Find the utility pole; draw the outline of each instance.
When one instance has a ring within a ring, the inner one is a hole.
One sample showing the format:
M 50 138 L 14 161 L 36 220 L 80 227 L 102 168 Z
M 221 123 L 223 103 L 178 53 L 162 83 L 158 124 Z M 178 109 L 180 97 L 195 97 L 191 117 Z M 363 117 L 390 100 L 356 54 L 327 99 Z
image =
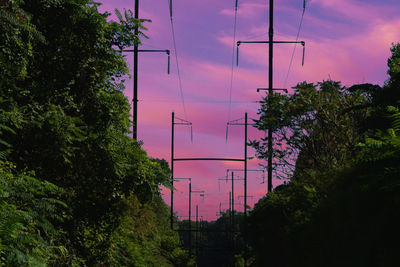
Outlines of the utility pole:
M 244 193 L 245 197 L 244 210 L 245 221 L 246 221 L 247 215 L 247 138 L 248 140 L 247 132 L 248 122 L 247 111 L 245 114 L 245 125 L 244 129 L 245 133 L 244 132 L 245 137 L 244 148 L 244 160 L 245 158 L 244 165 Z
M 138 121 L 137 116 L 138 98 L 138 94 L 137 90 L 138 86 L 138 45 L 137 42 L 134 46 L 134 50 L 133 59 L 134 63 L 133 78 L 133 126 L 133 139 L 137 140 L 137 129 Z M 135 19 L 138 20 L 139 18 L 139 0 L 135 0 Z M 139 34 L 139 25 L 136 25 L 135 30 L 135 35 L 138 36 Z
M 139 52 L 152 53 L 166 53 L 168 56 L 168 58 L 167 73 L 170 74 L 170 50 L 141 50 L 137 49 L 137 45 L 135 45 L 133 50 L 129 49 L 125 49 L 121 51 L 124 52 L 133 52 L 134 60 L 133 81 L 133 115 L 132 113 L 133 119 L 133 127 L 132 136 L 136 141 L 137 139 L 137 132 L 138 126 L 137 128 L 138 120 L 138 87 L 138 56 Z M 136 16 L 136 10 L 135 12 L 135 18 Z M 137 26 L 135 29 L 136 34 L 136 30 Z
M 192 191 L 191 186 L 191 181 L 189 184 L 189 256 L 193 255 L 192 254 L 191 249 L 192 246 L 191 245 L 191 238 L 192 234 L 191 229 L 191 195 Z
M 232 247 L 233 251 L 235 247 L 234 237 L 235 229 L 235 211 L 234 192 L 234 181 L 237 180 L 245 180 L 243 179 L 234 179 L 234 173 L 232 170 L 231 175 L 231 190 L 229 200 L 230 220 L 232 236 L 231 243 L 232 241 Z M 229 180 L 228 177 L 227 178 L 219 179 L 217 180 L 223 180 L 227 181 Z M 219 209 L 221 213 L 221 204 L 220 202 Z
M 183 125 L 190 126 L 191 128 L 191 141 L 193 141 L 193 138 L 192 123 L 188 121 L 175 117 L 175 112 L 172 112 L 171 131 L 171 207 L 170 222 L 170 226 L 172 230 L 173 228 L 173 213 L 174 209 L 173 206 L 174 200 L 173 196 L 174 192 L 174 160 L 175 162 L 174 153 L 174 145 L 175 129 L 175 125 Z M 176 118 L 180 122 L 174 122 Z
M 188 211 L 189 228 L 189 249 L 191 248 L 190 243 L 191 245 L 191 178 L 175 178 L 172 180 L 187 180 L 189 181 L 188 198 L 189 196 Z
M 232 200 L 231 204 L 232 206 L 232 234 L 234 231 L 234 174 L 232 171 L 232 178 L 231 176 L 232 186 L 232 196 L 231 194 Z
M 172 230 L 173 228 L 173 200 L 174 182 L 174 162 L 173 164 L 174 158 L 174 128 L 175 114 L 176 113 L 172 112 L 172 124 L 171 122 L 172 127 L 171 132 L 172 130 L 171 139 L 171 205 L 170 224 Z
M 269 91 L 269 98 L 273 92 L 273 41 L 274 33 L 273 22 L 274 22 L 273 18 L 273 14 L 274 1 L 270 0 L 269 3 L 269 88 L 268 93 Z M 268 192 L 272 192 L 272 172 L 273 166 L 272 167 L 273 150 L 272 152 L 273 146 L 273 132 L 272 125 L 268 125 L 268 157 L 267 161 L 268 169 L 267 174 Z M 271 104 L 268 100 L 268 110 L 271 110 Z M 245 197 L 245 203 L 247 198 Z
M 248 158 L 247 153 L 247 149 L 248 131 L 247 133 L 248 127 L 248 115 L 246 111 L 244 119 L 244 123 L 242 123 L 238 122 L 244 118 L 231 121 L 230 120 L 227 124 L 226 133 L 226 141 L 228 138 L 228 129 L 230 125 L 243 125 L 244 127 L 244 156 L 243 160 L 244 164 L 244 193 L 245 197 L 244 206 L 244 221 L 245 233 L 246 233 L 247 210 L 247 162 Z M 245 259 L 245 264 L 247 264 L 247 238 L 246 234 L 244 234 L 244 241 L 246 249 L 245 250 L 244 261 Z
M 159 52 L 166 53 L 168 56 L 168 75 L 170 72 L 170 50 L 139 50 L 138 48 L 138 44 L 135 44 L 133 50 L 121 50 L 124 52 L 133 52 L 133 109 L 132 113 L 133 119 L 133 128 L 132 135 L 133 139 L 137 140 L 138 120 L 138 62 L 139 52 Z M 135 13 L 135 19 L 138 20 L 139 18 L 139 0 L 135 0 L 135 7 L 134 5 Z M 137 24 L 134 31 L 136 36 L 140 35 L 139 34 L 139 27 Z
M 172 144 L 171 155 L 171 166 L 173 166 L 174 162 L 179 161 L 225 161 L 240 162 L 244 162 L 245 160 L 246 159 L 238 158 L 174 158 L 174 148 Z M 173 229 L 173 187 L 171 189 L 171 213 L 170 217 L 171 223 L 171 229 Z M 174 140 L 174 134 L 173 127 L 174 129 L 174 124 L 191 125 L 191 123 L 187 121 L 181 119 L 179 119 L 187 123 L 176 123 L 172 122 L 172 140 Z M 171 182 L 173 186 L 173 179 L 171 178 Z M 172 178 L 173 176 L 173 172 L 171 176 Z M 170 169 L 173 170 L 173 167 Z M 245 166 L 247 167 L 247 163 Z
M 283 90 L 287 92 L 287 89 L 273 89 L 273 52 L 274 44 L 295 44 L 300 43 L 303 47 L 303 59 L 302 64 L 304 65 L 305 41 L 274 41 L 274 0 L 269 0 L 269 41 L 237 41 L 237 66 L 239 62 L 239 45 L 246 43 L 254 44 L 267 43 L 269 46 L 269 61 L 268 59 L 269 69 L 268 92 L 269 93 L 268 98 L 272 95 L 274 90 Z M 267 129 L 268 133 L 268 141 L 267 148 L 268 146 L 267 165 L 267 188 L 268 192 L 272 192 L 272 182 L 273 160 L 273 129 L 272 125 L 268 125 Z M 268 101 L 268 110 L 271 110 L 271 103 L 272 102 Z M 263 88 L 257 88 L 257 93 L 261 90 L 266 90 Z M 305 7 L 305 1 L 304 3 L 304 9 Z
M 235 226 L 234 219 L 235 215 L 234 200 L 234 172 L 231 173 L 232 193 L 232 196 L 231 194 L 232 200 L 231 199 L 232 211 L 232 251 L 234 254 L 235 248 L 235 239 L 234 241 L 235 235 Z
M 248 140 L 247 133 L 248 122 L 247 111 L 245 114 L 245 127 L 244 125 L 245 130 L 244 155 L 245 160 L 244 165 L 244 193 L 245 197 L 244 206 L 244 225 L 245 230 L 244 239 L 245 251 L 244 256 L 245 266 L 247 266 L 248 251 L 247 246 L 247 138 Z
M 200 190 L 194 191 L 192 189 L 191 182 L 191 178 L 174 178 L 174 180 L 189 180 L 188 189 L 188 220 L 189 226 L 188 224 L 188 229 L 189 237 L 188 235 L 189 249 L 189 255 L 192 255 L 192 250 L 191 252 L 192 244 L 191 240 L 192 238 L 191 211 L 191 199 L 192 193 L 204 193 L 204 190 Z M 198 223 L 198 205 L 196 205 L 196 231 L 198 231 L 198 227 L 197 229 Z M 196 243 L 197 241 L 197 232 L 196 234 Z
M 229 192 L 229 223 L 227 223 L 226 228 L 226 233 L 227 239 L 230 239 L 231 237 L 231 233 L 230 228 L 232 221 L 232 215 L 231 198 L 231 192 Z
M 204 193 L 204 190 L 202 190 L 192 191 L 191 186 L 191 182 L 189 185 L 189 217 L 189 254 L 191 257 L 192 253 L 192 249 L 191 238 L 192 234 L 191 225 L 191 194 L 194 193 Z M 197 210 L 197 205 L 196 208 Z
M 198 255 L 198 234 L 199 230 L 198 223 L 198 205 L 196 205 L 196 226 L 195 239 L 195 243 L 196 255 Z
M 244 163 L 245 183 L 247 183 L 247 125 L 247 112 L 245 115 L 245 132 L 244 143 L 245 149 L 244 154 L 244 158 L 211 158 L 207 157 L 197 158 L 174 158 L 174 125 L 177 124 L 188 125 L 192 125 L 191 123 L 185 120 L 179 119 L 182 123 L 175 123 L 176 118 L 173 112 L 172 117 L 172 134 L 171 139 L 172 137 L 171 144 L 171 169 L 172 173 L 171 180 L 171 184 L 173 185 L 173 166 L 174 162 L 178 161 L 223 161 L 242 162 Z M 171 229 L 173 229 L 173 187 L 171 189 Z M 205 191 L 194 191 L 190 190 L 190 192 L 195 192 L 202 193 Z M 230 203 L 230 208 L 231 212 L 230 213 L 232 217 L 232 207 Z M 247 184 L 245 186 L 245 191 L 247 191 Z M 189 244 L 190 248 L 190 255 L 191 253 L 191 244 Z M 232 197 L 230 191 L 230 202 Z M 227 229 L 227 233 L 229 233 L 229 229 Z M 229 228 L 229 223 L 226 227 Z M 189 217 L 189 223 L 190 221 L 190 215 Z M 188 231 L 191 232 L 191 229 Z M 246 212 L 246 205 L 245 210 Z M 229 126 L 229 121 L 228 124 Z M 246 193 L 247 196 L 247 192 Z
M 230 225 L 232 225 L 232 196 L 231 198 L 232 193 L 230 191 L 229 193 L 229 213 Z M 228 234 L 230 232 L 232 232 L 228 230 L 229 228 L 227 225 L 227 230 Z
M 247 166 L 247 162 L 248 158 L 247 153 L 247 142 L 248 138 L 247 129 L 249 124 L 248 123 L 248 116 L 246 111 L 244 118 L 239 119 L 227 122 L 226 133 L 226 140 L 228 140 L 228 132 L 229 126 L 238 125 L 243 125 L 244 127 L 244 160 L 243 158 L 244 166 L 244 170 L 243 168 L 244 174 L 244 194 L 247 195 L 247 170 L 248 172 Z M 246 204 L 245 202 L 244 208 L 244 212 L 245 218 L 247 215 Z M 238 121 L 244 120 L 244 123 Z
M 230 199 L 231 199 L 230 205 L 232 206 L 232 223 L 231 221 L 232 228 L 233 230 L 234 224 L 234 209 L 235 205 L 234 200 L 234 181 L 237 180 L 245 180 L 243 179 L 234 179 L 234 173 L 232 170 L 231 175 L 231 179 L 225 178 L 218 179 L 219 181 L 224 180 L 226 181 L 231 180 L 231 195 Z M 219 208 L 221 212 L 221 202 Z

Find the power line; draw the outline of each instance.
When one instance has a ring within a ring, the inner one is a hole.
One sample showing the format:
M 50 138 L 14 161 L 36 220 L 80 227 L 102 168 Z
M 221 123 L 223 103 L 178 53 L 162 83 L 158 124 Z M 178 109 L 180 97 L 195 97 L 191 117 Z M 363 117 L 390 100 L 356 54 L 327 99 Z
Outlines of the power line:
M 268 82 L 268 88 L 258 88 L 257 91 L 264 90 L 268 90 L 268 98 L 266 104 L 268 105 L 267 109 L 270 110 L 271 108 L 271 101 L 270 103 L 269 98 L 276 90 L 287 90 L 283 89 L 273 88 L 273 50 L 274 44 L 280 44 L 301 43 L 303 47 L 303 64 L 304 60 L 305 42 L 296 40 L 297 41 L 274 41 L 274 25 L 273 27 L 274 19 L 274 0 L 269 0 L 269 41 L 238 41 L 237 44 L 238 49 L 237 54 L 239 50 L 239 46 L 243 43 L 250 44 L 256 44 L 265 43 L 269 45 L 269 52 L 268 63 L 269 67 Z M 267 159 L 268 181 L 268 192 L 272 192 L 272 176 L 273 154 L 273 131 L 272 126 L 268 124 L 267 126 L 268 134 L 268 149 L 267 147 L 268 155 Z M 303 17 L 304 13 L 305 5 L 306 1 L 304 0 L 303 11 Z M 300 30 L 297 37 L 298 39 L 299 34 Z
M 172 0 L 169 0 L 170 18 L 171 27 L 172 33 L 172 38 L 173 40 L 176 64 L 178 77 L 178 81 L 180 92 L 181 100 L 184 112 L 184 116 L 186 120 L 187 119 L 187 115 L 184 97 L 182 83 L 180 71 L 178 56 L 176 41 L 175 34 L 175 30 L 173 21 L 172 10 Z
M 243 39 L 253 39 L 257 38 L 262 37 L 268 34 L 268 30 L 267 30 L 260 33 L 256 33 L 250 34 L 246 36 L 243 37 Z M 286 37 L 285 38 L 288 36 L 278 33 L 274 33 L 274 35 L 282 37 Z
M 199 103 L 218 104 L 225 105 L 229 103 L 229 101 L 221 100 L 187 100 L 189 101 L 185 101 L 185 103 Z M 149 100 L 145 99 L 140 99 L 142 100 L 138 100 L 139 102 L 156 103 L 177 103 L 181 101 L 179 100 L 159 99 L 153 99 Z M 234 100 L 230 102 L 232 103 L 241 104 L 248 104 L 255 103 L 253 104 L 258 104 L 261 102 L 258 100 L 250 101 L 244 101 Z
M 262 37 L 268 34 L 268 31 L 263 31 L 263 33 L 256 33 L 250 34 L 244 37 L 244 39 L 254 39 L 260 37 Z
M 234 64 L 235 50 L 236 40 L 237 22 L 237 14 L 238 4 L 238 0 L 235 0 L 235 6 L 234 25 L 233 38 L 232 53 L 231 72 L 230 82 L 229 95 L 228 115 L 228 121 L 230 121 L 231 114 L 232 98 L 233 79 L 234 71 Z
M 161 51 L 162 48 L 155 46 L 154 45 L 142 42 L 142 46 L 144 47 L 148 47 L 147 46 L 151 48 L 158 49 L 160 49 Z
M 292 53 L 290 62 L 287 73 L 285 79 L 284 85 L 283 88 L 286 88 L 287 84 L 287 83 L 291 69 L 293 61 L 296 48 L 297 47 L 297 43 L 296 43 L 295 44 Z M 303 9 L 301 18 L 297 34 L 296 38 L 296 42 L 300 39 L 299 38 L 300 32 L 302 27 L 304 16 L 306 8 L 306 0 L 304 0 L 303 5 Z M 304 55 L 303 56 L 304 58 Z

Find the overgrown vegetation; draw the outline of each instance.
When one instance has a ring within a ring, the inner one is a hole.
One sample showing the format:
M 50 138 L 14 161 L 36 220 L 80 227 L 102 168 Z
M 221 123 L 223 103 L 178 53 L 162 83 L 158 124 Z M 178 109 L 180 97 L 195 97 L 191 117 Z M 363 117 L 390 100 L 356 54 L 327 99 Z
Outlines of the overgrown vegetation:
M 90 0 L 0 0 L 0 266 L 195 266 L 193 260 L 183 248 L 178 234 L 169 228 L 169 210 L 159 194 L 159 185 L 169 186 L 170 172 L 166 161 L 148 157 L 141 144 L 130 138 L 129 104 L 123 93 L 128 68 L 120 50 L 138 43 L 145 33 L 132 34 L 136 26 L 145 31 L 144 20 L 135 20 L 130 11 L 116 12 L 119 22 L 106 21 L 110 14 L 98 13 L 98 4 Z M 314 84 L 305 82 L 297 84 L 294 95 L 270 94 L 261 104 L 257 128 L 263 131 L 271 126 L 275 133 L 274 168 L 278 178 L 291 179 L 257 202 L 245 225 L 242 213 L 237 213 L 233 230 L 229 214 L 224 212 L 216 222 L 192 223 L 193 250 L 199 265 L 216 266 L 243 266 L 245 257 L 249 266 L 397 266 L 400 212 L 400 45 L 394 45 L 388 64 L 390 77 L 383 87 L 367 84 L 344 87 L 338 82 L 329 80 Z M 260 158 L 268 157 L 266 138 L 251 142 Z M 188 248 L 188 233 L 181 231 L 182 243 Z M 249 242 L 249 255 L 245 255 L 243 235 Z M 188 221 L 178 223 L 182 230 L 187 230 Z
M 130 124 L 129 117 L 130 105 L 123 94 L 124 84 L 123 77 L 129 73 L 126 63 L 119 50 L 139 43 L 144 34 L 135 35 L 132 30 L 137 26 L 144 31 L 143 20 L 134 20 L 131 11 L 117 12 L 118 22 L 107 22 L 108 13 L 102 14 L 98 12 L 96 3 L 90 0 L 44 1 L 0 0 L 0 207 L 0 265 L 15 266 L 184 266 L 189 259 L 186 252 L 181 249 L 178 235 L 168 229 L 166 205 L 161 200 L 159 188 L 162 184 L 168 186 L 169 170 L 165 161 L 149 158 L 139 143 L 128 137 Z
M 260 109 L 260 119 L 256 121 L 258 129 L 263 130 L 271 124 L 276 132 L 275 141 L 282 147 L 275 152 L 275 169 L 280 175 L 290 178 L 290 182 L 280 186 L 259 201 L 250 215 L 247 228 L 252 252 L 252 260 L 255 266 L 397 266 L 396 241 L 400 236 L 398 226 L 400 222 L 400 148 L 399 138 L 400 122 L 399 118 L 400 94 L 400 45 L 393 45 L 392 56 L 388 61 L 390 78 L 382 88 L 376 85 L 365 84 L 349 87 L 341 87 L 339 82 L 327 81 L 316 84 L 300 83 L 295 88 L 295 94 L 290 96 L 275 95 L 266 98 Z M 252 142 L 261 158 L 267 157 L 265 139 Z M 273 109 L 266 110 L 269 103 Z

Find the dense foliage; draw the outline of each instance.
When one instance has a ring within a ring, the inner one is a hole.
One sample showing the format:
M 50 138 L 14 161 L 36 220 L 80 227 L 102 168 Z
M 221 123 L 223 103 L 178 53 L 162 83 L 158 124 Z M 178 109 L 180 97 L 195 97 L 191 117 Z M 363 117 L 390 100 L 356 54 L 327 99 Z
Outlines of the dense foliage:
M 119 22 L 107 21 L 108 13 L 102 14 L 98 12 L 96 3 L 90 0 L 42 1 L 0 0 L 0 184 L 0 249 L 1 263 L 8 266 L 101 266 L 109 263 L 115 266 L 128 266 L 158 265 L 163 262 L 173 265 L 187 260 L 186 253 L 180 249 L 178 236 L 166 230 L 166 213 L 154 209 L 165 210 L 165 205 L 161 200 L 158 192 L 160 183 L 168 186 L 169 169 L 165 161 L 149 158 L 139 143 L 128 137 L 130 126 L 129 103 L 123 94 L 124 76 L 128 74 L 126 62 L 119 50 L 139 43 L 142 32 L 137 36 L 133 32 L 136 26 L 143 30 L 145 20 L 134 20 L 131 11 L 125 11 L 123 15 L 117 11 Z M 137 219 L 143 213 L 153 214 L 146 219 Z M 141 237 L 143 232 L 151 232 L 154 236 Z M 152 231 L 153 226 L 160 229 L 158 233 Z
M 379 91 L 379 87 L 367 84 L 347 88 L 341 86 L 339 82 L 329 81 L 312 84 L 304 82 L 294 87 L 295 91 L 293 95 L 282 95 L 275 93 L 265 98 L 259 111 L 260 119 L 255 122 L 259 130 L 265 130 L 271 125 L 274 132 L 275 146 L 273 154 L 275 160 L 274 169 L 279 178 L 286 178 L 291 177 L 303 179 L 311 174 L 304 173 L 304 171 L 336 168 L 342 167 L 347 161 L 347 157 L 355 155 L 358 151 L 356 144 L 365 138 L 365 124 L 372 111 L 371 103 L 373 95 L 369 90 L 375 90 Z M 267 137 L 251 143 L 256 149 L 259 158 L 266 158 L 268 154 L 267 147 Z
M 400 236 L 398 226 L 400 222 L 400 145 L 399 141 L 400 119 L 399 109 L 400 103 L 400 44 L 392 47 L 392 56 L 388 61 L 390 79 L 382 87 L 366 84 L 342 88 L 338 82 L 326 81 L 316 84 L 301 83 L 295 87 L 295 94 L 290 96 L 273 95 L 266 98 L 260 110 L 260 119 L 256 121 L 258 129 L 263 130 L 270 125 L 276 130 L 275 140 L 278 144 L 275 154 L 275 171 L 283 171 L 279 164 L 286 163 L 292 164 L 292 169 L 284 175 L 291 181 L 280 186 L 257 203 L 248 220 L 248 232 L 253 258 L 257 266 L 397 266 L 396 241 Z M 267 155 L 265 139 L 252 142 L 261 158 Z M 271 115 L 266 111 L 270 106 Z
M 118 228 L 113 234 L 111 247 L 113 247 L 109 263 L 109 266 L 174 266 L 180 267 L 193 266 L 186 251 L 181 248 L 180 240 L 176 231 L 171 230 L 170 225 L 170 208 L 163 201 L 160 195 L 157 194 L 151 203 L 140 205 L 136 199 L 129 199 L 127 202 L 129 206 L 128 213 Z
M 169 169 L 165 161 L 148 157 L 140 143 L 130 138 L 129 102 L 124 95 L 124 77 L 129 74 L 126 62 L 119 50 L 139 43 L 144 33 L 132 34 L 136 26 L 143 30 L 145 20 L 134 20 L 131 11 L 117 12 L 118 22 L 106 21 L 110 14 L 98 13 L 98 4 L 90 0 L 0 0 L 0 266 L 194 266 L 193 260 L 181 246 L 178 234 L 169 228 L 169 209 L 162 200 L 159 191 L 160 184 L 168 186 Z M 233 232 L 229 214 L 223 213 L 217 221 L 192 225 L 191 239 L 195 245 L 194 253 L 200 265 L 215 266 L 243 266 L 243 236 L 248 237 L 251 257 L 246 263 L 261 266 L 397 266 L 397 258 L 400 218 L 400 45 L 394 45 L 388 64 L 390 77 L 383 87 L 367 84 L 344 87 L 338 82 L 328 80 L 315 84 L 303 82 L 297 85 L 293 95 L 270 94 L 261 104 L 257 128 L 263 131 L 271 126 L 275 132 L 274 169 L 277 177 L 291 180 L 280 186 L 259 201 L 244 225 L 242 215 L 237 213 Z M 266 138 L 251 142 L 260 158 L 268 157 Z M 183 244 L 188 248 L 187 220 L 180 223 Z
M 62 233 L 58 233 L 52 222 L 57 221 L 61 221 L 66 217 L 62 211 L 66 204 L 56 199 L 59 194 L 61 190 L 54 185 L 47 182 L 40 181 L 34 177 L 34 173 L 19 173 L 15 170 L 15 166 L 10 162 L 4 161 L 0 161 L 0 258 L 0 264 L 10 266 L 43 266 L 45 262 L 54 262 L 59 254 L 64 253 L 65 247 L 58 242 L 58 238 Z

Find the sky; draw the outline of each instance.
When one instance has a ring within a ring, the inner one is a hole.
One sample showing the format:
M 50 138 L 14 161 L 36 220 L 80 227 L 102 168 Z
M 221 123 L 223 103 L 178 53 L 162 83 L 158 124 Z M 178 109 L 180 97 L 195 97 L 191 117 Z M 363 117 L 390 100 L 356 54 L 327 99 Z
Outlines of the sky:
M 183 125 L 175 125 L 175 157 L 211 157 L 244 158 L 244 126 L 231 126 L 226 142 L 226 121 L 243 118 L 246 111 L 250 121 L 257 118 L 258 103 L 265 95 L 264 91 L 257 93 L 256 88 L 268 87 L 268 47 L 264 44 L 241 44 L 239 66 L 234 65 L 232 73 L 233 44 L 234 12 L 235 0 L 203 0 L 199 1 L 173 0 L 173 22 L 175 27 L 176 51 L 173 43 L 168 0 L 140 0 L 139 18 L 150 19 L 152 23 L 145 23 L 147 39 L 143 39 L 140 49 L 171 49 L 171 74 L 167 75 L 167 56 L 162 53 L 140 53 L 138 76 L 138 139 L 143 141 L 143 147 L 151 157 L 163 158 L 170 162 L 171 154 L 171 113 L 175 111 L 175 116 L 193 122 L 193 144 L 190 139 L 190 129 Z M 360 83 L 369 83 L 383 85 L 387 77 L 387 61 L 392 43 L 400 42 L 400 0 L 308 0 L 299 39 L 306 42 L 305 65 L 302 67 L 302 47 L 289 44 L 278 44 L 274 46 L 274 88 L 289 88 L 302 81 L 315 82 L 331 79 L 342 82 L 344 86 Z M 198 192 L 192 194 L 192 217 L 198 204 L 199 217 L 205 220 L 216 220 L 221 206 L 222 211 L 228 209 L 230 183 L 220 180 L 226 177 L 227 169 L 243 169 L 243 163 L 239 162 L 174 162 L 175 178 L 192 178 L 192 190 L 205 190 L 203 198 Z M 238 7 L 236 41 L 263 41 L 268 40 L 269 0 L 238 0 Z M 275 40 L 296 40 L 303 8 L 303 0 L 275 0 L 274 25 Z M 263 183 L 262 171 L 248 173 L 248 204 L 252 207 L 266 192 L 267 183 Z M 181 219 L 188 219 L 188 180 L 181 180 L 175 183 L 174 206 Z M 102 4 L 100 11 L 114 13 L 115 9 L 134 9 L 134 0 L 99 0 Z M 235 209 L 243 212 L 243 172 L 237 171 L 235 175 Z M 254 158 L 248 162 L 248 169 L 262 169 L 263 162 Z M 265 135 L 250 126 L 248 132 L 249 141 Z M 125 93 L 131 103 L 132 95 L 132 80 L 127 80 Z M 170 191 L 163 188 L 162 193 L 166 203 L 170 204 Z M 182 90 L 180 90 L 176 54 L 178 59 Z M 284 181 L 273 178 L 273 185 L 277 186 Z M 254 149 L 248 148 L 248 157 L 254 156 Z M 126 60 L 132 65 L 132 55 L 128 55 Z M 288 71 L 293 51 L 292 67 Z M 110 20 L 117 20 L 113 14 Z

